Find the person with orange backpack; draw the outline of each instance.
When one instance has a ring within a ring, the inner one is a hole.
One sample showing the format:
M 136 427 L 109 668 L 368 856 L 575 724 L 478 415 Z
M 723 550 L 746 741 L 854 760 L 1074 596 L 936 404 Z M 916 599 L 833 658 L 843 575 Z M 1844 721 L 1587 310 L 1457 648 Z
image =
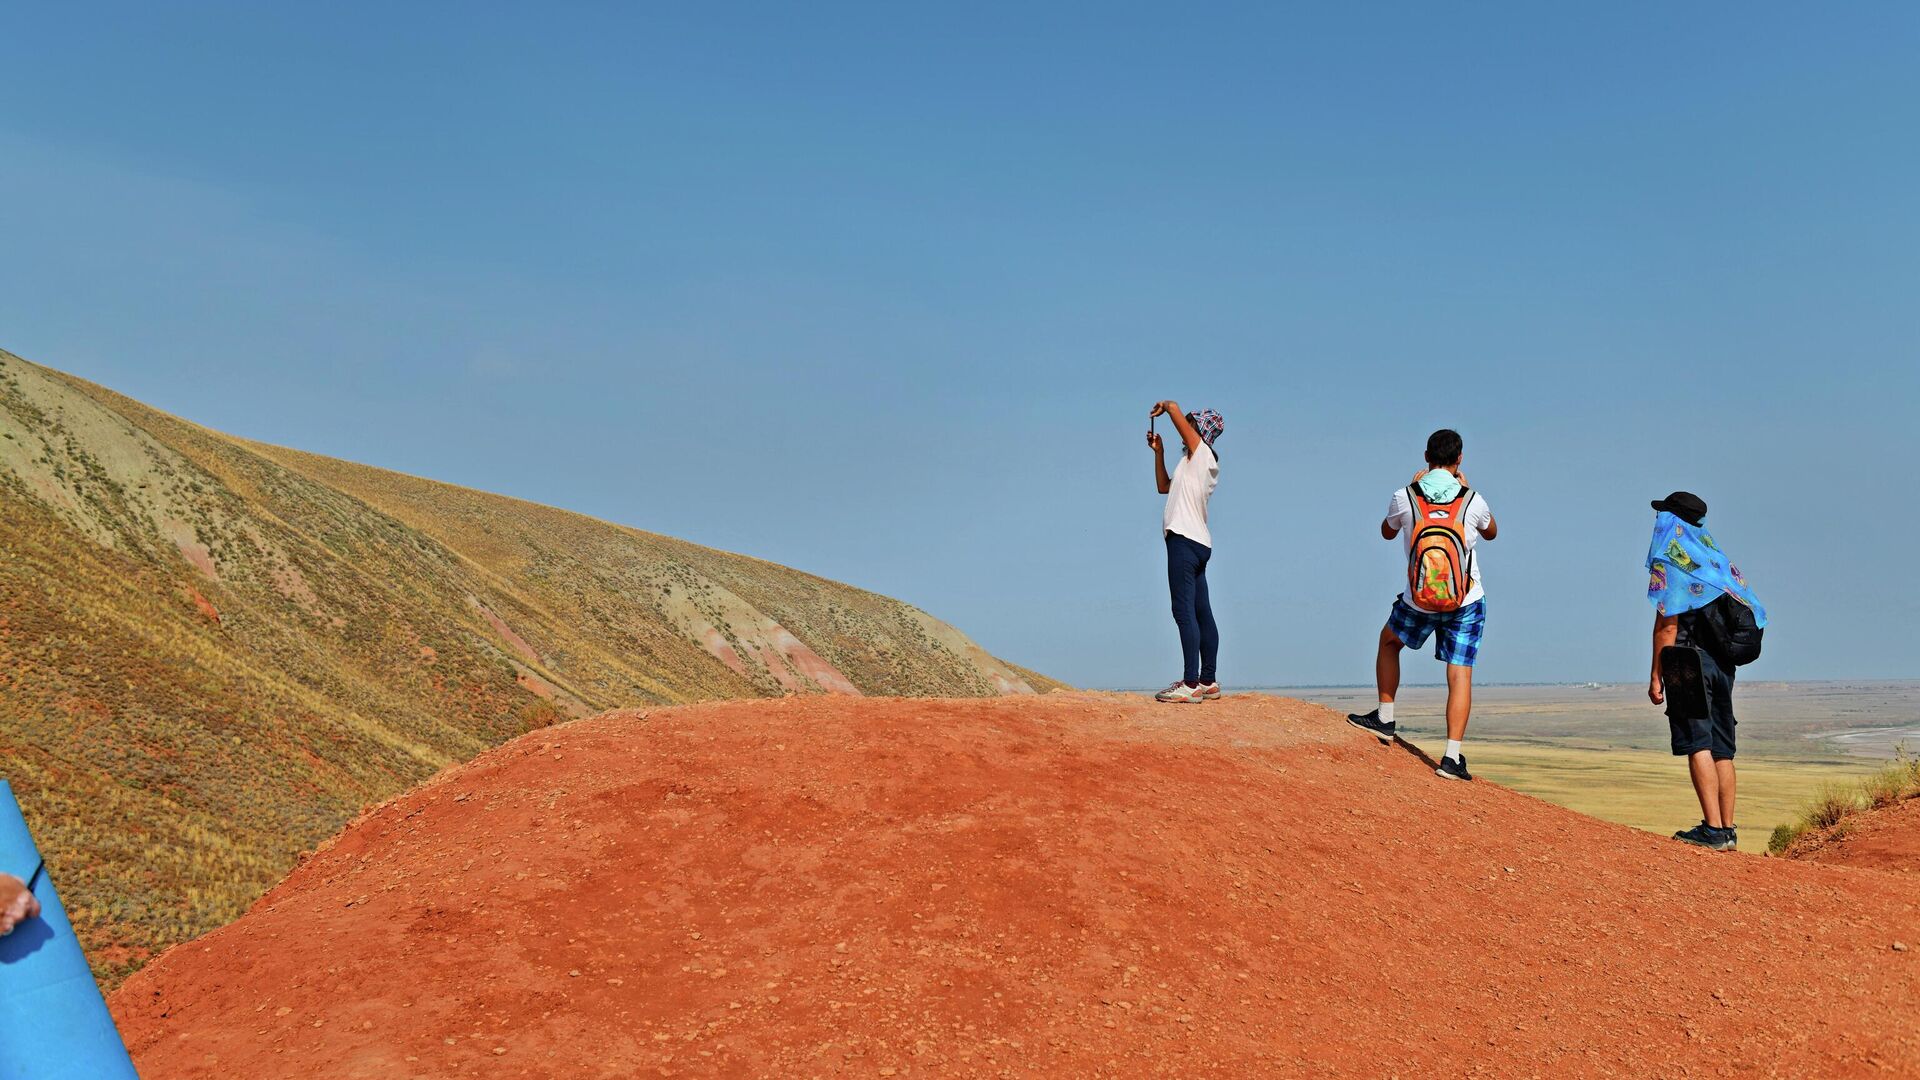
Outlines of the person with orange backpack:
M 1376 666 L 1379 707 L 1370 714 L 1349 714 L 1348 722 L 1389 744 L 1396 736 L 1393 705 L 1400 681 L 1400 654 L 1403 648 L 1420 649 L 1431 635 L 1435 640 L 1434 656 L 1445 664 L 1448 693 L 1446 710 L 1447 746 L 1435 774 L 1446 779 L 1470 781 L 1462 746 L 1470 712 L 1472 674 L 1485 624 L 1484 592 L 1476 550 L 1479 540 L 1494 540 L 1499 529 L 1484 496 L 1468 487 L 1460 468 L 1464 441 L 1457 432 L 1444 428 L 1430 435 L 1424 456 L 1429 468 L 1415 474 L 1412 484 L 1394 493 L 1380 528 L 1383 539 L 1402 538 L 1407 557 L 1407 587 L 1395 601 L 1379 639 Z

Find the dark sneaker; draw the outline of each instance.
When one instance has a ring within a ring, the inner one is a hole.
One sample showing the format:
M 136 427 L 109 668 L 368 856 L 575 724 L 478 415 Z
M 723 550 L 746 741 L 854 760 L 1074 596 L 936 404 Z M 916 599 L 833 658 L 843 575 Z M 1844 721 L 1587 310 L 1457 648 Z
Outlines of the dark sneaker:
M 1439 766 L 1435 771 L 1437 776 L 1447 779 L 1470 782 L 1473 778 L 1467 770 L 1463 754 L 1457 757 L 1447 757 L 1442 760 Z
M 1391 722 L 1381 722 L 1377 709 L 1366 714 L 1349 714 L 1346 719 L 1349 724 L 1375 735 L 1383 743 L 1391 743 L 1395 737 L 1396 725 Z
M 1733 828 L 1718 828 L 1708 825 L 1704 820 L 1693 828 L 1675 833 L 1674 838 L 1683 842 L 1719 851 L 1735 849 L 1737 843 L 1737 830 Z

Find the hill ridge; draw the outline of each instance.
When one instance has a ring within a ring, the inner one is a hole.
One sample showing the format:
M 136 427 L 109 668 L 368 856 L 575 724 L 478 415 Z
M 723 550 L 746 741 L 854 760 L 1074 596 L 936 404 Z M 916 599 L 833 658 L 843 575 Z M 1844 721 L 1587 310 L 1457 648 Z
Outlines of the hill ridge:
M 0 760 L 24 803 L 103 981 L 111 984 L 153 951 L 227 921 L 281 876 L 297 852 L 329 835 L 361 807 L 530 728 L 619 706 L 820 692 L 966 695 L 1053 689 L 1058 683 L 1000 660 L 918 608 L 849 585 L 568 511 L 227 435 L 0 350 Z
M 1252 694 L 1180 709 L 1133 695 L 1078 693 L 976 700 L 811 697 L 619 711 L 524 736 L 366 813 L 232 925 L 166 955 L 119 989 L 110 1004 L 149 1080 L 229 1075 L 360 1080 L 390 1076 L 1102 1076 L 1845 1076 L 1920 1071 L 1920 952 L 1890 948 L 1920 917 L 1908 876 L 1704 851 L 1582 816 L 1485 782 L 1443 783 L 1406 747 L 1382 747 L 1321 706 Z

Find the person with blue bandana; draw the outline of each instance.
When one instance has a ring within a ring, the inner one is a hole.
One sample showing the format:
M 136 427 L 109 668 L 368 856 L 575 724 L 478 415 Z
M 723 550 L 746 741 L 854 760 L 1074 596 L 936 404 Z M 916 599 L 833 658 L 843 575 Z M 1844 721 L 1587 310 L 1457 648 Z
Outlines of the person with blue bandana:
M 1735 716 L 1731 698 L 1736 668 L 1756 658 L 1767 615 L 1740 571 L 1705 528 L 1706 502 L 1693 493 L 1678 491 L 1650 504 L 1657 515 L 1645 564 L 1649 572 L 1648 600 L 1655 609 L 1653 656 L 1648 695 L 1653 705 L 1665 704 L 1671 730 L 1673 755 L 1687 758 L 1690 778 L 1704 815 L 1699 825 L 1673 834 L 1677 840 L 1715 850 L 1730 850 L 1736 846 Z

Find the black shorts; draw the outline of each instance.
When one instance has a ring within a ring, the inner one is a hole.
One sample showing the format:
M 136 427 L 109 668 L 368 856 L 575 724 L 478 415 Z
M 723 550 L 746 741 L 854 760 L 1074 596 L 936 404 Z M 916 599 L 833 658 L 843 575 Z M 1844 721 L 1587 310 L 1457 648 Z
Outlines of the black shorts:
M 1733 673 L 1725 670 L 1704 650 L 1685 646 L 1671 646 L 1661 652 L 1661 667 L 1674 756 L 1685 756 L 1708 750 L 1714 760 L 1732 760 L 1735 756 L 1735 720 L 1731 699 Z

